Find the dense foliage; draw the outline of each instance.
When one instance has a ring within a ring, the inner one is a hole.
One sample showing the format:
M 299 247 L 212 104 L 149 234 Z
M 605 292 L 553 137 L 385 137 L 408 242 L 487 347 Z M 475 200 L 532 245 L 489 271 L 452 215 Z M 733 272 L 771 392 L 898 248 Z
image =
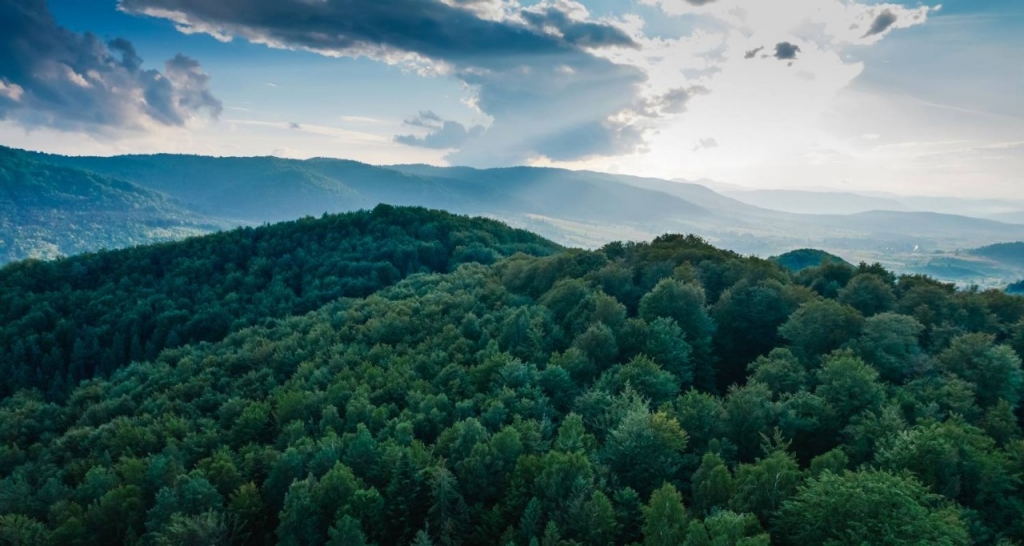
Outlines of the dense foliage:
M 308 314 L 255 322 L 220 341 L 175 347 L 77 387 L 64 402 L 47 402 L 39 391 L 20 390 L 0 403 L 0 539 L 15 544 L 498 544 L 529 545 L 1008 544 L 1024 540 L 1021 416 L 1024 299 L 998 292 L 961 291 L 923 277 L 894 277 L 879 266 L 828 264 L 793 275 L 774 263 L 720 251 L 693 237 L 665 236 L 650 243 L 609 245 L 595 252 L 574 250 L 458 265 L 448 273 L 417 274 L 366 297 L 337 299 Z M 379 220 L 381 225 L 412 214 L 428 225 L 426 213 L 398 210 Z M 329 270 L 314 274 L 322 284 L 333 280 Z
M 59 398 L 82 379 L 105 376 L 132 361 L 151 360 L 165 348 L 221 339 L 229 332 L 275 318 L 305 313 L 340 297 L 363 297 L 416 272 L 445 272 L 468 260 L 487 264 L 520 251 L 544 256 L 560 248 L 532 234 L 491 221 L 380 205 L 374 211 L 312 218 L 271 226 L 241 229 L 175 243 L 84 255 L 49 262 L 25 261 L 0 268 L 0 396 L 28 386 L 43 390 L 49 398 Z

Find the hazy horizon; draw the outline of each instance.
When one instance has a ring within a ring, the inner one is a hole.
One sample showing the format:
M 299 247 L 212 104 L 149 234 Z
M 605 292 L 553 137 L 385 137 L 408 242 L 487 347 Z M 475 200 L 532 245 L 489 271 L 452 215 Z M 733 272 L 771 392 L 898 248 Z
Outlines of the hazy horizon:
M 546 165 L 510 165 L 502 167 L 480 167 L 461 165 L 436 164 L 423 162 L 417 163 L 372 163 L 349 157 L 339 156 L 335 157 L 327 156 L 293 157 L 269 154 L 245 155 L 239 154 L 219 155 L 183 152 L 119 153 L 83 153 L 79 154 L 50 152 L 44 149 L 34 149 L 26 148 L 25 151 L 74 157 L 100 157 L 105 158 L 153 155 L 191 155 L 222 159 L 232 159 L 268 158 L 301 161 L 321 159 L 356 162 L 379 167 L 398 167 L 412 165 L 423 165 L 445 168 L 467 168 L 482 170 L 523 167 L 544 168 L 555 168 L 575 172 L 589 172 L 657 179 L 684 184 L 693 184 L 705 187 L 722 195 L 733 197 L 737 194 L 764 192 L 795 192 L 817 194 L 847 194 L 867 197 L 892 198 L 962 199 L 967 202 L 996 201 L 1001 199 L 981 196 L 969 198 L 944 193 L 916 193 L 841 187 L 813 186 L 781 186 L 769 187 L 751 186 L 703 178 L 690 180 L 681 178 L 669 178 L 610 171 L 580 166 Z M 1024 194 L 1005 201 L 1016 211 L 1017 204 L 1024 204 Z M 759 205 L 771 209 L 775 207 L 765 205 Z

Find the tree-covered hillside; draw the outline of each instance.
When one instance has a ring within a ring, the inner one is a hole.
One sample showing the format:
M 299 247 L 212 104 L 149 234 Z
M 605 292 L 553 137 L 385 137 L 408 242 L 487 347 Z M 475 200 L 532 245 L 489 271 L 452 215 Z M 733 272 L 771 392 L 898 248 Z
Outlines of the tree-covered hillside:
M 38 161 L 34 155 L 0 146 L 0 264 L 31 257 L 48 259 L 104 248 L 116 248 L 178 239 L 215 230 L 223 224 L 190 211 L 164 195 L 130 183 L 74 168 L 60 166 Z
M 663 236 L 650 243 L 613 243 L 596 251 L 564 250 L 516 235 L 497 248 L 534 247 L 534 256 L 485 249 L 413 276 L 369 295 L 337 299 L 310 313 L 248 322 L 219 342 L 181 345 L 79 386 L 64 400 L 48 401 L 36 390 L 22 389 L 0 402 L 0 539 L 15 544 L 607 545 L 1012 544 L 1024 541 L 1024 445 L 1021 416 L 1024 299 L 996 291 L 962 291 L 924 277 L 896 277 L 878 266 L 829 263 L 794 275 L 776 264 L 716 249 L 697 237 Z M 386 209 L 371 214 L 328 218 L 323 222 L 373 221 L 385 237 L 351 250 L 370 254 L 394 236 L 422 249 L 456 231 L 475 241 L 491 240 L 494 226 L 417 211 Z M 125 259 L 119 274 L 99 282 L 151 285 L 156 293 L 171 287 L 129 272 L 138 254 L 109 253 L 98 256 Z M 304 247 L 300 223 L 279 228 L 303 263 L 315 268 L 320 247 Z M 56 289 L 66 278 L 33 274 L 37 264 L 20 264 L 21 286 Z M 266 273 L 257 266 L 225 274 L 228 293 Z M 344 270 L 298 268 L 325 284 L 344 282 Z M 146 248 L 150 262 L 210 243 L 190 242 L 198 246 Z M 202 274 L 188 278 L 192 293 L 206 291 Z M 250 231 L 222 235 L 237 238 L 244 255 Z M 305 312 L 298 291 L 288 305 Z M 448 232 L 428 225 L 463 222 Z M 430 268 L 403 269 L 391 262 L 401 276 Z
M 1019 269 L 1024 269 L 1024 242 L 1014 242 L 1010 243 L 1001 243 L 980 248 L 969 251 L 970 254 L 991 260 L 1007 266 Z
M 846 261 L 839 257 L 824 251 L 815 249 L 797 249 L 772 258 L 771 260 L 791 271 L 798 272 L 808 268 L 818 267 L 826 263 L 839 263 L 849 265 Z
M 82 379 L 105 376 L 130 362 L 152 359 L 164 348 L 221 339 L 229 332 L 280 317 L 305 313 L 340 297 L 364 297 L 413 273 L 446 272 L 464 262 L 490 263 L 518 252 L 542 256 L 556 251 L 560 247 L 528 232 L 511 228 L 490 220 L 466 218 L 443 213 L 380 206 L 372 211 L 312 218 L 260 228 L 243 228 L 175 243 L 82 255 L 50 262 L 24 261 L 0 269 L 0 397 L 23 387 L 35 387 L 58 399 Z

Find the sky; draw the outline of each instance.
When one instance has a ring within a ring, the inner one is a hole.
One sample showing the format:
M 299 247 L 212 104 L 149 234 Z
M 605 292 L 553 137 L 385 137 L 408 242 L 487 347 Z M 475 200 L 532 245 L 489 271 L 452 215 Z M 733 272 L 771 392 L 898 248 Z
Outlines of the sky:
M 798 188 L 1024 199 L 1024 61 L 1024 3 L 1019 0 L 955 0 L 906 3 L 859 0 L 143 0 L 0 0 L 0 145 L 67 154 L 184 153 L 219 155 L 347 158 L 376 164 L 421 163 L 483 167 L 542 165 L 689 180 L 705 179 L 755 188 Z

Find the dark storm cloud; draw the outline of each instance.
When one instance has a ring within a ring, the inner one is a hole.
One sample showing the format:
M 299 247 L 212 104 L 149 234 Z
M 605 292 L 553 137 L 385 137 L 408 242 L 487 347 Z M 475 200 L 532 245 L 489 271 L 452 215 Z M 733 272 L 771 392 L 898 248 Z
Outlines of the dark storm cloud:
M 414 135 L 400 135 L 393 138 L 396 142 L 411 146 L 433 149 L 453 149 L 463 147 L 470 138 L 481 136 L 484 130 L 480 125 L 469 128 L 458 122 L 443 120 L 432 112 L 422 112 L 415 118 L 405 121 L 406 125 L 431 129 L 429 133 L 421 138 Z
M 520 65 L 523 58 L 562 54 L 576 50 L 578 46 L 599 47 L 616 45 L 635 45 L 630 37 L 616 27 L 575 21 L 553 7 L 521 12 L 525 23 L 482 19 L 471 11 L 434 0 L 218 0 L 121 0 L 120 6 L 124 11 L 171 18 L 180 24 L 199 30 L 216 30 L 250 39 L 259 39 L 281 45 L 337 54 L 368 55 L 407 52 L 458 65 L 495 69 Z M 539 25 L 550 25 L 558 34 L 538 32 Z
M 180 55 L 166 62 L 164 72 L 142 69 L 142 61 L 129 41 L 119 38 L 105 44 L 91 33 L 79 34 L 58 26 L 47 8 L 45 0 L 0 0 L 0 119 L 13 119 L 28 127 L 45 125 L 65 129 L 97 130 L 141 127 L 148 119 L 166 125 L 182 125 L 202 109 L 216 116 L 221 110 L 221 104 L 208 90 L 209 78 L 193 59 Z
M 479 165 L 521 162 L 538 156 L 579 158 L 634 148 L 634 132 L 608 120 L 635 105 L 646 74 L 636 67 L 621 65 L 594 54 L 593 50 L 610 47 L 638 47 L 629 35 L 612 25 L 572 16 L 569 2 L 545 3 L 521 9 L 502 21 L 485 18 L 471 8 L 488 3 L 461 0 L 454 5 L 434 0 L 158 0 L 121 0 L 121 10 L 171 19 L 186 31 L 236 37 L 281 47 L 304 49 L 334 56 L 367 56 L 392 62 L 428 60 L 430 67 L 472 86 L 476 91 L 475 105 L 493 120 L 485 133 L 470 140 L 452 159 Z M 459 130 L 453 126 L 435 139 L 438 143 L 455 141 Z M 587 135 L 570 148 L 557 143 L 565 135 Z M 622 137 L 624 146 L 607 143 Z M 402 136 L 405 143 L 426 144 Z
M 867 37 L 884 33 L 887 30 L 897 21 L 897 16 L 889 10 L 886 10 L 877 16 L 868 31 L 863 37 Z
M 750 50 L 746 51 L 744 57 L 746 59 L 751 59 L 755 58 L 757 54 L 763 50 L 765 50 L 763 46 Z
M 800 51 L 800 47 L 788 42 L 783 42 L 776 44 L 774 58 L 781 60 L 794 60 Z

